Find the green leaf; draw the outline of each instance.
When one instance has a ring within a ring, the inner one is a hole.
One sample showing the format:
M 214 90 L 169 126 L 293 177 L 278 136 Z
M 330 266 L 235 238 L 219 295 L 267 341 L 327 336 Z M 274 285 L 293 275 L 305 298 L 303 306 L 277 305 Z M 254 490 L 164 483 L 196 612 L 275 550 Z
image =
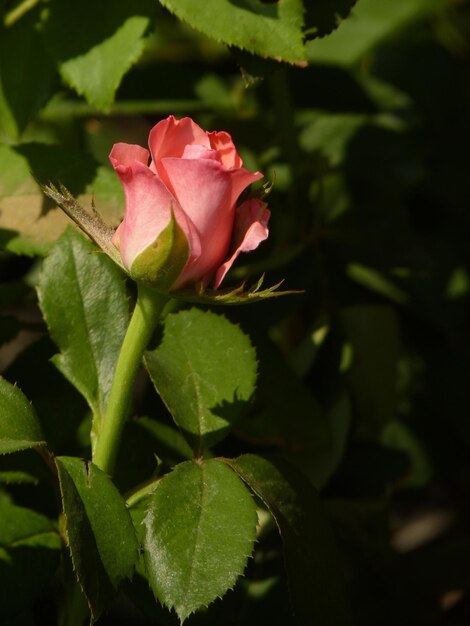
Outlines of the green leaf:
M 345 626 L 351 624 L 351 617 L 345 595 L 344 584 L 333 535 L 325 516 L 318 495 L 308 480 L 294 467 L 282 460 L 265 458 L 251 454 L 247 454 L 233 460 L 225 459 L 226 463 L 235 470 L 267 507 L 277 523 L 283 542 L 286 568 L 293 609 L 300 626 L 310 626 L 317 623 L 323 626 Z
M 150 434 L 157 444 L 156 454 L 161 457 L 170 455 L 172 459 L 175 458 L 179 461 L 193 458 L 193 451 L 179 431 L 172 427 L 157 420 L 146 417 L 141 417 L 134 422 L 145 430 L 147 434 Z
M 113 378 L 117 359 L 127 327 L 129 313 L 125 286 L 119 271 L 105 255 L 96 251 L 93 245 L 72 229 L 68 229 L 56 244 L 44 262 L 40 277 L 38 290 L 40 305 L 52 337 L 61 350 L 61 354 L 53 358 L 54 363 L 67 379 L 77 388 L 87 401 L 95 416 L 100 417 L 105 409 Z
M 11 140 L 17 140 L 30 121 L 47 101 L 51 95 L 55 84 L 55 69 L 43 46 L 38 27 L 39 10 L 33 10 L 10 27 L 0 26 L 0 139 L 3 133 Z
M 354 9 L 353 16 L 342 23 L 340 27 L 328 37 L 315 40 L 307 45 L 308 57 L 311 62 L 343 65 L 348 66 L 358 62 L 365 53 L 380 43 L 398 29 L 443 5 L 442 0 L 408 0 L 404 2 L 398 2 L 394 0 L 360 0 Z
M 33 408 L 27 399 L 18 387 L 12 385 L 4 379 L 0 377 L 0 454 L 10 453 L 34 447 L 45 444 L 43 436 Z
M 132 521 L 123 499 L 107 475 L 94 465 L 73 457 L 58 457 L 56 461 L 59 477 L 66 527 L 66 534 L 74 569 L 78 580 L 88 600 L 93 617 L 97 619 L 123 580 L 132 576 L 139 554 L 138 545 Z
M 202 312 L 198 308 L 167 316 L 164 325 L 164 335 L 161 345 L 155 350 L 146 354 L 145 361 L 153 383 L 180 429 L 198 452 L 224 438 L 247 404 L 255 388 L 256 374 L 256 355 L 248 337 L 236 326 L 223 317 L 210 312 Z
M 98 4 L 92 0 L 86 0 L 77 3 L 72 0 L 52 0 L 49 4 L 49 18 L 45 28 L 44 36 L 64 80 L 89 102 L 104 111 L 109 110 L 114 100 L 115 93 L 123 77 L 130 68 L 140 57 L 144 47 L 144 37 L 155 11 L 153 4 L 150 0 L 135 0 L 131 3 L 121 0 L 101 0 Z M 74 36 L 69 36 L 72 24 Z
M 242 574 L 253 548 L 257 520 L 255 503 L 240 479 L 225 465 L 216 459 L 205 461 L 190 461 L 180 464 L 160 481 L 156 490 L 149 500 L 149 508 L 145 518 L 144 553 L 150 584 L 158 600 L 170 608 L 174 608 L 182 623 L 192 612 L 210 603 L 234 585 L 238 576 Z
M 0 499 L 0 602 L 2 618 L 19 614 L 23 611 L 28 603 L 40 594 L 51 579 L 55 572 L 59 563 L 60 549 L 60 540 L 59 535 L 49 519 L 29 509 L 17 506 L 4 499 Z
M 160 0 L 161 4 L 195 29 L 224 44 L 236 46 L 251 53 L 299 65 L 305 65 L 305 52 L 303 44 L 303 6 L 301 0 L 280 0 L 275 3 L 264 3 L 259 0 L 239 0 L 235 2 L 228 0 L 207 0 L 199 5 L 195 12 L 193 0 Z

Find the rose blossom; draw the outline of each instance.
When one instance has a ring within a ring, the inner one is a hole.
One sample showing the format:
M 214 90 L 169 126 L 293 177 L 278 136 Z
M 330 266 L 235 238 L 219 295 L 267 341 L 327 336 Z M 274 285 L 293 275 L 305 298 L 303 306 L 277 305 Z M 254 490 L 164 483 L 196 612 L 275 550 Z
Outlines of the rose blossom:
M 111 149 L 110 160 L 122 183 L 126 201 L 125 217 L 111 240 L 119 250 L 124 265 L 133 278 L 162 285 L 172 290 L 202 281 L 205 285 L 211 282 L 217 290 L 238 255 L 255 249 L 268 235 L 267 223 L 270 215 L 265 203 L 255 198 L 249 199 L 237 206 L 240 195 L 250 184 L 263 177 L 260 172 L 252 173 L 245 169 L 229 134 L 225 132 L 206 132 L 188 117 L 178 120 L 171 115 L 154 126 L 149 135 L 149 151 L 137 145 L 118 143 Z

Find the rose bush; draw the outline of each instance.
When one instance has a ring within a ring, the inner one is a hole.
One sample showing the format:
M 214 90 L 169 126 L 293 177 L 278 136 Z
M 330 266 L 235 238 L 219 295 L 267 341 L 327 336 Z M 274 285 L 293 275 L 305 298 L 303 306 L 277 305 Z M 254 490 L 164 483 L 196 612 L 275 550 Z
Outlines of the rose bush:
M 225 132 L 205 132 L 190 118 L 176 119 L 170 116 L 155 125 L 149 135 L 149 150 L 137 145 L 118 143 L 111 149 L 110 160 L 123 186 L 126 201 L 125 216 L 111 240 L 119 250 L 123 264 L 134 279 L 149 282 L 168 290 L 175 290 L 200 281 L 217 289 L 240 252 L 253 251 L 268 235 L 267 225 L 270 214 L 265 203 L 253 197 L 236 206 L 240 195 L 251 183 L 262 178 L 262 174 L 245 169 L 229 134 Z

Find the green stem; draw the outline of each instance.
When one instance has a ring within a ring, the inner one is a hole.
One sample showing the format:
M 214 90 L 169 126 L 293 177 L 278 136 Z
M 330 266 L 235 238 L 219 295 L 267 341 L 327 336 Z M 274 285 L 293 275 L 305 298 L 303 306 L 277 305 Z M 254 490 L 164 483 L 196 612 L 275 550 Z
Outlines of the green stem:
M 94 451 L 93 462 L 104 471 L 110 474 L 113 472 L 120 440 L 125 423 L 129 415 L 135 378 L 139 369 L 144 351 L 147 346 L 156 327 L 163 308 L 168 299 L 139 283 L 137 301 L 120 353 L 106 411 L 103 420 Z
M 8 28 L 14 25 L 24 15 L 38 4 L 40 0 L 25 0 L 18 5 L 4 16 L 3 22 L 4 26 Z

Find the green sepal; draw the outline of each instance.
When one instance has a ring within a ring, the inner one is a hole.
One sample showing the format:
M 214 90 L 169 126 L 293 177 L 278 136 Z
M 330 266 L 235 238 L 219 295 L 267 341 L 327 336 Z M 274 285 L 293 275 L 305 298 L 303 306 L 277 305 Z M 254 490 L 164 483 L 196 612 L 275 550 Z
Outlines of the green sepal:
M 283 280 L 265 289 L 261 289 L 265 277 L 264 273 L 254 285 L 247 287 L 246 282 L 236 287 L 232 287 L 225 289 L 209 289 L 202 283 L 196 284 L 192 290 L 183 290 L 172 292 L 172 296 L 182 300 L 200 304 L 219 305 L 234 305 L 249 304 L 260 301 L 288 295 L 297 295 L 305 293 L 301 290 L 292 290 L 280 291 L 279 287 L 283 284 Z
M 38 181 L 37 182 L 43 193 L 52 200 L 78 225 L 80 229 L 96 243 L 121 269 L 127 273 L 122 261 L 118 250 L 111 241 L 114 231 L 101 218 L 93 205 L 93 214 L 91 214 L 84 209 L 64 185 L 60 184 L 58 188 L 53 184 L 45 185 Z
M 181 273 L 189 257 L 189 246 L 186 236 L 176 220 L 172 209 L 170 223 L 166 227 L 148 247 L 136 257 L 129 271 L 130 275 L 134 280 L 143 282 L 162 291 L 168 291 Z

